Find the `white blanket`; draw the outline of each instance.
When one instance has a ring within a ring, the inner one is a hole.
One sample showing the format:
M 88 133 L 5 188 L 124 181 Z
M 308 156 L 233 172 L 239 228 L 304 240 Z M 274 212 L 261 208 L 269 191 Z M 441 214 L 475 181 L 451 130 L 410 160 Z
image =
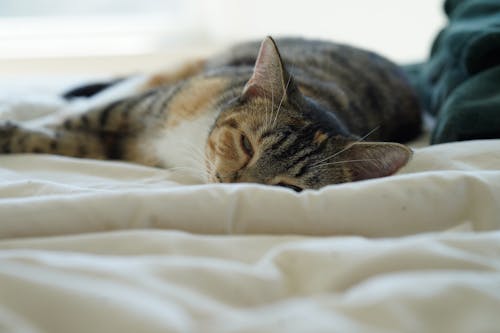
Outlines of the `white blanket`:
M 500 139 L 456 143 L 418 148 L 411 163 L 396 176 L 330 187 L 298 194 L 285 189 L 250 184 L 230 185 L 191 185 L 188 178 L 178 173 L 119 162 L 94 161 L 44 155 L 0 156 L 0 332 L 496 332 L 500 331 L 500 239 L 500 183 Z M 0 100 L 0 117 L 35 118 L 52 112 L 45 99 L 12 112 L 12 96 Z

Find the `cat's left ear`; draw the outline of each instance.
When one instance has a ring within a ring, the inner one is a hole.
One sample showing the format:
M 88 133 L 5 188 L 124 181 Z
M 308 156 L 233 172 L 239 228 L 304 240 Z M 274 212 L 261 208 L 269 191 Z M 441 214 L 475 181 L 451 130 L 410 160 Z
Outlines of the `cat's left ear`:
M 245 100 L 254 97 L 263 97 L 272 98 L 278 103 L 285 100 L 294 93 L 298 91 L 292 78 L 286 69 L 281 58 L 279 51 L 275 42 L 269 35 L 261 44 L 252 76 L 246 84 L 243 90 L 242 96 Z
M 354 181 L 388 176 L 393 174 L 408 163 L 413 154 L 412 150 L 404 145 L 396 143 L 382 142 L 357 142 L 352 144 L 350 148 L 346 150 L 347 159 L 353 162 L 348 164 L 352 179 Z

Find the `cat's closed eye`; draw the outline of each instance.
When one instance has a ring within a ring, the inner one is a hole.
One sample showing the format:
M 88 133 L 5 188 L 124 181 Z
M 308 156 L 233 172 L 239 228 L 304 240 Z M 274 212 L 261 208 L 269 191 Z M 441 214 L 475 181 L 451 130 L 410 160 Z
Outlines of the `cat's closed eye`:
M 303 189 L 301 187 L 294 185 L 286 183 L 281 182 L 275 185 L 287 188 L 292 190 L 296 192 L 301 192 Z
M 241 135 L 241 145 L 245 153 L 251 158 L 254 154 L 254 150 L 252 145 L 250 141 L 246 135 L 242 134 Z

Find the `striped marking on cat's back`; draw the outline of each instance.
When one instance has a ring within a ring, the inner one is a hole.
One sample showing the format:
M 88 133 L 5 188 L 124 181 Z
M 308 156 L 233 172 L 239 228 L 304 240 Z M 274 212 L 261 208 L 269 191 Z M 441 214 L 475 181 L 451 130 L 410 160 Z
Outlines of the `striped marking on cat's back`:
M 228 78 L 214 77 L 209 78 L 201 77 L 187 82 L 171 99 L 167 107 L 168 112 L 167 117 L 166 127 L 174 127 L 185 121 L 190 121 L 206 112 L 213 110 L 220 98 L 227 89 L 230 82 Z

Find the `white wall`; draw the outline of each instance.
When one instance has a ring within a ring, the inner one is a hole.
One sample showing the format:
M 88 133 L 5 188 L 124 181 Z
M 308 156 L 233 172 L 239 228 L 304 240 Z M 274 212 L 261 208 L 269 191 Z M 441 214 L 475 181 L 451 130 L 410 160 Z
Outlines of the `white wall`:
M 16 61 L 63 58 L 117 56 L 135 56 L 147 54 L 190 52 L 195 49 L 208 51 L 243 39 L 262 38 L 266 35 L 294 35 L 340 41 L 375 50 L 399 62 L 419 61 L 427 57 L 431 42 L 438 31 L 445 23 L 441 8 L 443 0 L 323 0 L 205 0 L 91 0 L 79 2 L 78 7 L 62 6 L 65 0 L 0 0 L 0 67 L 10 67 L 9 61 Z
M 441 0 L 422 0 L 418 1 L 404 0 L 307 0 L 303 1 L 283 0 L 222 0 L 202 1 L 205 21 L 210 36 L 218 40 L 234 40 L 245 38 L 261 37 L 265 35 L 286 35 L 290 34 L 330 39 L 351 43 L 378 51 L 400 61 L 410 61 L 426 58 L 432 40 L 437 32 L 445 24 Z

